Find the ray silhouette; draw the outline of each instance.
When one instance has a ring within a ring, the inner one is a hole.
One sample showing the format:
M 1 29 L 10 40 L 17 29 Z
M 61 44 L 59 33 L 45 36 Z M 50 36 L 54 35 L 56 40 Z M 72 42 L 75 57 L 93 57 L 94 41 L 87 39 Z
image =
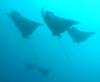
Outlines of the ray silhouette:
M 42 76 L 48 76 L 50 74 L 51 70 L 48 68 L 43 68 L 39 67 L 38 70 Z
M 18 29 L 20 31 L 23 38 L 29 38 L 29 37 L 37 28 L 38 27 L 41 25 L 40 23 L 30 20 L 26 18 L 19 13 L 15 11 L 13 11 L 9 14 L 7 14 L 12 20 Z
M 51 31 L 54 36 L 61 36 L 61 34 L 69 29 L 74 25 L 79 24 L 79 22 L 73 20 L 61 18 L 62 17 L 56 17 L 58 16 L 54 15 L 55 14 L 49 11 L 44 11 L 42 8 L 42 16 L 46 24 Z
M 61 47 L 62 48 L 64 53 L 67 54 L 66 50 L 65 50 L 63 45 L 62 44 L 61 40 L 60 39 L 62 33 L 69 30 L 71 27 L 77 24 L 79 24 L 79 22 L 73 20 L 62 18 L 57 16 L 53 13 L 49 11 L 44 11 L 44 9 L 42 9 L 41 14 L 42 12 L 42 16 L 44 20 L 44 22 L 45 22 L 47 26 L 50 30 L 51 31 L 53 36 L 58 36 Z
M 15 25 L 17 29 L 18 29 L 21 34 L 22 38 L 26 39 L 28 41 L 29 45 L 33 52 L 34 49 L 30 40 L 30 34 L 31 36 L 33 32 L 34 33 L 36 29 L 40 26 L 41 26 L 41 24 L 32 20 L 30 20 L 26 18 L 16 11 L 11 11 L 8 15 L 7 13 L 8 16 L 12 21 Z M 33 66 L 27 64 L 28 67 L 32 68 L 35 66 Z M 37 58 L 36 56 L 35 60 Z M 32 53 L 35 54 L 37 53 Z
M 71 37 L 72 38 L 74 42 L 78 43 L 82 42 L 86 40 L 95 34 L 95 32 L 84 32 L 76 28 L 77 27 L 73 27 L 69 29 L 68 32 Z
M 33 70 L 37 65 L 37 64 L 28 63 L 24 63 L 24 64 L 29 70 Z

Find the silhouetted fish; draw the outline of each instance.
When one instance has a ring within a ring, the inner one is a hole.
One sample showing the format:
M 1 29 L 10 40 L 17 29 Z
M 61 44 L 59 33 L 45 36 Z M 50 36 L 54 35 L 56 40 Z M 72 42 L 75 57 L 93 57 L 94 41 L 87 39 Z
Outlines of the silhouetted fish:
M 15 11 L 13 11 L 9 14 L 7 14 L 12 20 L 20 32 L 23 38 L 26 38 L 29 42 L 29 44 L 33 52 L 34 49 L 32 46 L 32 45 L 30 41 L 30 37 L 29 37 L 41 24 L 37 22 L 30 20 L 26 18 L 19 13 Z M 34 68 L 35 65 L 27 64 L 27 67 L 30 69 Z M 33 53 L 33 54 L 34 54 L 35 53 Z
M 55 15 L 53 15 L 55 14 L 49 11 L 45 11 L 45 13 L 43 9 L 42 10 L 42 15 L 44 20 L 46 24 L 52 33 L 54 37 L 55 36 L 61 37 L 61 34 L 69 29 L 74 25 L 79 24 L 79 22 L 72 20 L 59 17 Z M 61 40 L 59 40 L 60 42 L 60 44 L 65 54 L 67 54 L 67 53 L 62 44 Z M 60 38 L 59 37 L 59 39 L 60 39 Z
M 74 42 L 79 43 L 84 41 L 91 37 L 91 36 L 95 34 L 95 32 L 84 32 L 80 30 L 76 29 L 78 28 L 73 27 L 69 29 L 68 32 L 71 37 L 72 38 Z
M 70 30 L 70 27 L 76 24 L 79 24 L 79 22 L 73 20 L 61 18 L 56 16 L 51 12 L 49 11 L 45 11 L 45 13 L 43 9 L 42 11 L 42 15 L 45 22 L 48 27 L 51 31 L 54 36 L 60 36 L 60 34 L 68 30 L 69 28 Z
M 40 68 L 42 67 L 38 68 L 38 71 L 44 76 L 48 76 L 51 71 L 50 69 L 46 68 Z
M 32 70 L 38 65 L 36 64 L 24 63 L 25 65 L 29 70 Z
M 36 28 L 40 26 L 41 24 L 38 23 L 34 21 L 32 21 L 22 16 L 22 15 L 15 11 L 13 11 L 9 14 L 8 15 L 12 20 L 14 22 L 18 29 L 21 33 L 24 38 L 29 38 L 29 34 L 30 36 L 36 29 Z

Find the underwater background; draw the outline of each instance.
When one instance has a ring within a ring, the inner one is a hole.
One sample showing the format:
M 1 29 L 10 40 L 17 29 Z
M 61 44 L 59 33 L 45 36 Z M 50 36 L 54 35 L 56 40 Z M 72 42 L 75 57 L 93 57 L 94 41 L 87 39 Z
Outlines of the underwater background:
M 100 82 L 100 1 L 98 0 L 0 0 L 0 82 Z M 63 48 L 62 48 L 58 37 L 52 35 L 51 31 L 48 28 L 43 19 L 41 15 L 41 9 L 44 9 L 51 11 L 56 14 L 56 15 L 61 17 L 64 18 L 72 19 L 80 22 L 80 24 L 75 26 L 79 29 L 90 32 L 95 32 L 97 33 L 90 38 L 85 41 L 78 44 L 74 42 L 67 32 L 62 33 L 62 35 L 60 38 Z M 11 20 L 6 14 L 13 10 L 20 12 L 23 16 L 31 20 L 34 20 L 42 24 L 42 25 L 35 30 L 30 37 L 30 42 L 26 39 L 22 37 L 19 31 Z M 25 64 L 25 63 L 34 64 L 37 66 L 32 69 L 29 69 Z M 40 68 L 45 69 L 49 69 L 49 73 L 45 76 L 43 71 L 39 70 Z M 31 49 L 30 44 L 31 42 L 32 47 Z M 67 51 L 66 52 L 65 54 L 63 50 Z

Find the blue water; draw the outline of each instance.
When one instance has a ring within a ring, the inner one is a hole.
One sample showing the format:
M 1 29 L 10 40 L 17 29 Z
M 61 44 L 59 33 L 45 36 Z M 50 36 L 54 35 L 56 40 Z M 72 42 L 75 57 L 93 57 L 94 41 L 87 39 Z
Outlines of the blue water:
M 0 0 L 0 82 L 100 82 L 100 1 L 98 0 Z M 87 40 L 79 44 L 73 42 L 72 38 L 69 36 L 67 32 L 64 32 L 61 37 L 60 40 L 63 46 L 63 48 L 62 48 L 58 37 L 52 35 L 51 31 L 48 28 L 43 20 L 42 16 L 41 15 L 41 9 L 43 8 L 46 10 L 52 11 L 54 13 L 58 16 L 65 18 L 72 19 L 80 22 L 80 24 L 75 26 L 79 29 L 90 32 L 95 32 L 97 33 Z M 15 25 L 7 15 L 7 13 L 11 12 L 13 10 L 20 12 L 24 17 L 25 17 L 31 20 L 34 20 L 40 23 L 42 23 L 42 26 L 38 27 L 35 31 L 30 37 L 30 42 L 22 37 L 19 31 L 16 27 Z M 39 72 L 38 68 L 46 68 L 50 69 L 50 73 L 46 76 L 44 76 Z M 24 62 L 37 64 L 37 66 L 32 70 L 28 69 L 24 64 Z M 29 43 L 32 43 L 31 44 L 33 48 L 31 48 Z M 66 53 L 64 53 L 63 49 L 65 49 Z

